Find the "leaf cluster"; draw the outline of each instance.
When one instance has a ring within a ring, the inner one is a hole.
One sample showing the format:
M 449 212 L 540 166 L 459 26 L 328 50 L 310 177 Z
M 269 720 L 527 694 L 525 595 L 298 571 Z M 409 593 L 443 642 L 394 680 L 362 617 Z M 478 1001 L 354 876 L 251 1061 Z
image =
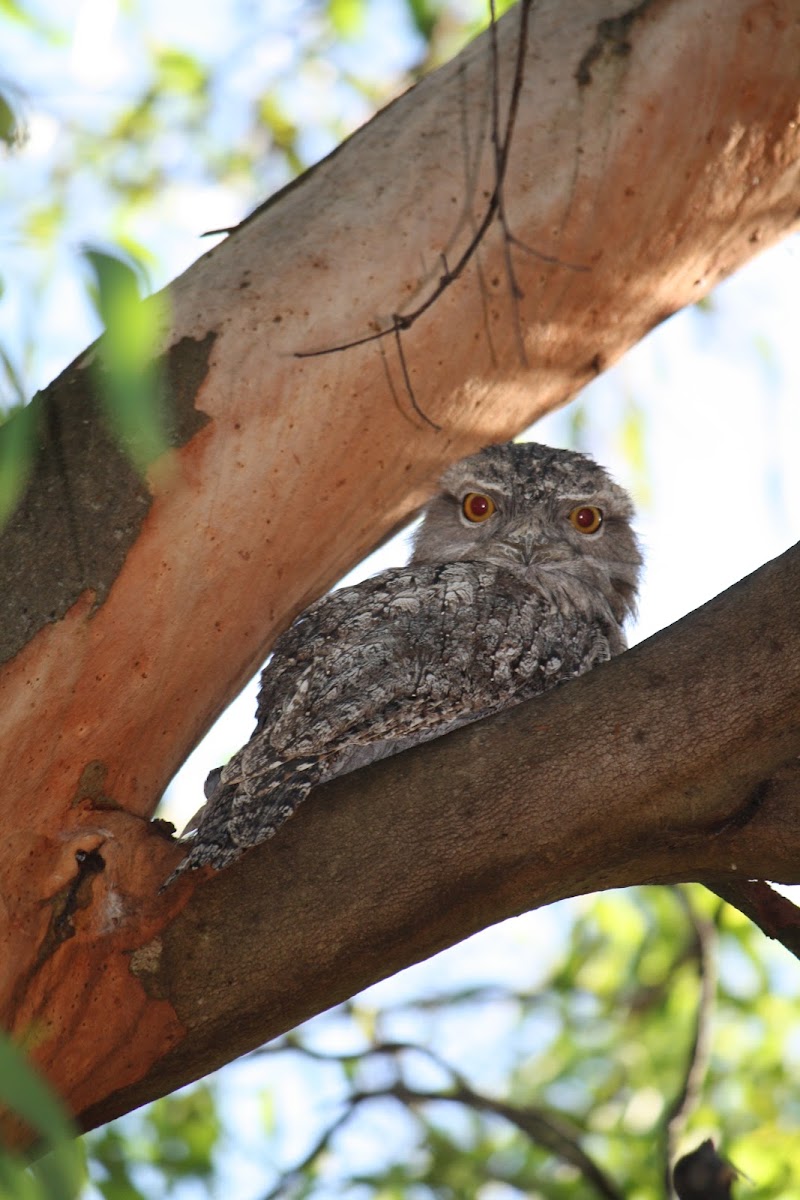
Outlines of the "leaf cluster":
M 0 1150 L 0 1194 L 7 1200 L 74 1200 L 79 1195 L 86 1177 L 84 1149 L 75 1139 L 75 1129 L 51 1090 L 30 1065 L 24 1052 L 4 1035 L 0 1035 L 0 1109 L 9 1112 L 34 1131 L 38 1138 L 38 1150 L 41 1156 L 34 1167 L 29 1168 L 21 1157 Z

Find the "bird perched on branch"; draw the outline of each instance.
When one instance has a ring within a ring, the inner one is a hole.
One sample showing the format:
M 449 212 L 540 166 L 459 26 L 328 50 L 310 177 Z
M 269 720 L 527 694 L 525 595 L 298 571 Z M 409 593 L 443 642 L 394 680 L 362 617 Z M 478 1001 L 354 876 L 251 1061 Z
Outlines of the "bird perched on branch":
M 631 523 L 633 508 L 627 493 L 586 455 L 532 443 L 512 443 L 490 447 L 450 468 L 425 511 L 408 566 L 387 570 L 354 586 L 329 593 L 307 609 L 279 639 L 262 674 L 255 730 L 249 742 L 222 768 L 210 773 L 206 786 L 207 803 L 198 815 L 187 856 L 170 878 L 188 869 L 208 865 L 219 869 L 276 833 L 314 786 L 528 699 L 605 661 L 626 647 L 622 623 L 634 608 L 641 558 Z

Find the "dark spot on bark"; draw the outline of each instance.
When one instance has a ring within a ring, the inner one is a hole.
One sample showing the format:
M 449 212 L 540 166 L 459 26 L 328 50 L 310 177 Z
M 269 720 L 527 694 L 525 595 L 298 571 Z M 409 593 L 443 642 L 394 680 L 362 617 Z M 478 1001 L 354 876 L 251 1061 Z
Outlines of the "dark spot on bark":
M 61 619 L 84 591 L 93 593 L 95 609 L 104 602 L 138 534 L 151 503 L 149 489 L 107 424 L 95 370 L 73 364 L 26 408 L 0 428 L 0 462 L 22 454 L 27 460 L 27 471 L 18 502 L 0 533 L 0 663 L 10 660 L 47 623 Z M 200 341 L 183 337 L 160 361 L 160 377 L 164 381 L 163 428 L 168 445 L 176 448 L 188 442 L 210 419 L 195 407 L 195 397 L 208 371 L 208 362 L 216 335 L 211 331 Z
M 653 329 L 674 315 L 676 309 L 673 308 L 667 309 L 656 315 L 649 325 L 649 329 Z
M 105 869 L 105 861 L 96 849 L 88 851 L 80 849 L 76 853 L 75 857 L 79 868 L 79 882 L 88 875 L 99 874 Z
M 771 779 L 760 780 L 751 790 L 744 803 L 739 809 L 732 820 L 732 825 L 737 828 L 748 824 L 765 803 L 771 793 L 773 784 Z
M 664 672 L 656 670 L 648 670 L 646 677 L 648 688 L 653 689 L 668 687 L 672 685 L 674 681 Z
M 650 6 L 652 0 L 640 0 L 640 2 L 618 17 L 604 19 L 598 22 L 594 40 L 582 57 L 575 72 L 575 78 L 579 87 L 587 87 L 592 81 L 592 69 L 600 60 L 626 57 L 631 53 L 630 30 L 635 21 L 643 15 Z
M 744 828 L 751 822 L 768 799 L 773 787 L 773 780 L 765 779 L 758 782 L 750 791 L 738 807 L 735 812 L 721 821 L 714 823 L 709 830 L 717 835 Z
M 91 883 L 94 877 L 105 869 L 105 862 L 97 849 L 89 850 L 78 849 L 75 855 L 77 874 L 51 899 L 52 913 L 50 923 L 37 955 L 36 967 L 41 966 L 54 952 L 61 943 L 75 935 L 73 919 L 78 910 L 88 907 L 91 901 Z
M 87 800 L 93 809 L 110 810 L 117 810 L 121 807 L 114 799 L 105 792 L 105 784 L 108 768 L 102 761 L 95 760 L 86 764 L 83 769 L 71 803 L 73 807 Z

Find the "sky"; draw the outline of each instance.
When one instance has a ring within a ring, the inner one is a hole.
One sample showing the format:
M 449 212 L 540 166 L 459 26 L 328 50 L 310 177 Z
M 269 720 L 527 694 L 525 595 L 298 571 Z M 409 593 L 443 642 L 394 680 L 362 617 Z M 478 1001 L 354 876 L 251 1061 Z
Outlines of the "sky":
M 638 619 L 629 631 L 631 643 L 648 638 L 792 545 L 800 536 L 800 354 L 800 237 L 795 236 L 759 256 L 714 292 L 709 309 L 680 312 L 654 331 L 567 408 L 546 418 L 525 435 L 555 445 L 568 445 L 578 422 L 582 445 L 633 492 L 646 562 Z M 126 6 L 111 0 L 41 0 L 38 10 L 52 13 L 68 34 L 68 47 L 37 48 L 22 33 L 12 31 L 5 47 L 16 80 L 29 91 L 30 142 L 0 178 L 0 216 L 40 197 L 48 164 L 65 139 L 64 119 L 92 126 L 137 83 L 143 60 L 142 48 L 126 34 Z M 178 39 L 197 54 L 240 55 L 234 86 L 213 118 L 232 139 L 242 130 L 244 105 L 255 84 L 271 74 L 288 77 L 301 115 L 327 102 L 334 74 L 293 75 L 299 49 L 291 24 L 310 19 L 300 0 L 276 0 L 259 11 L 263 36 L 248 45 L 245 15 L 259 7 L 234 0 L 203 6 L 203 21 L 192 19 L 198 7 L 179 0 L 142 0 L 151 34 L 166 43 Z M 0 237 L 0 272 L 11 285 L 0 299 L 0 335 L 5 345 L 21 344 L 34 317 L 38 344 L 25 380 L 32 389 L 47 384 L 97 333 L 96 321 L 74 268 L 74 246 L 104 233 L 102 201 L 90 172 L 75 184 L 70 240 L 51 249 L 47 287 L 31 286 L 29 246 Z M 433 988 L 442 977 L 469 984 L 505 980 L 528 987 L 561 945 L 565 916 L 537 913 L 521 917 L 369 990 L 374 1004 Z M 245 196 L 239 186 L 210 186 L 185 171 L 156 214 L 142 211 L 135 235 L 151 250 L 153 286 L 163 285 L 209 247 L 197 235 L 238 219 L 261 195 Z M 254 680 L 214 727 L 177 775 L 165 797 L 164 814 L 180 826 L 197 809 L 205 776 L 247 740 L 252 731 L 256 688 Z M 414 48 L 411 29 L 397 24 L 396 8 L 382 0 L 364 33 L 377 77 L 411 60 Z M 264 1082 L 264 1062 L 249 1060 L 224 1071 L 220 1083 L 245 1145 L 259 1138 L 258 1116 L 240 1098 Z M 285 1149 L 288 1162 L 304 1150 L 307 1080 L 284 1064 L 280 1090 L 291 1137 Z M 406 559 L 408 538 L 401 535 L 351 574 L 344 584 Z M 473 1040 L 473 1058 L 490 1074 L 502 1041 L 502 1020 Z M 246 1152 L 227 1164 L 245 1199 L 258 1193 Z M 332 148 L 329 132 L 309 134 L 305 153 L 312 159 Z M 356 98 L 340 97 L 345 125 L 364 119 Z M 464 1037 L 455 1026 L 441 1034 L 446 1052 Z M 365 53 L 358 46 L 342 51 L 346 68 Z M 283 182 L 265 166 L 261 180 L 266 190 Z M 320 1037 L 336 1038 L 335 1023 L 321 1029 Z M 173 146 L 178 176 L 182 150 Z M 520 949 L 536 947 L 535 961 Z

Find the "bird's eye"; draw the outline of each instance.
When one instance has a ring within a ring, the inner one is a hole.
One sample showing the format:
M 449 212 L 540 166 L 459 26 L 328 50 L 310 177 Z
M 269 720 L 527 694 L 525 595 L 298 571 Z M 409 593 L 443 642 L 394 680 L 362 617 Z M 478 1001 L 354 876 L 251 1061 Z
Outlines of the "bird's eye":
M 595 533 L 601 527 L 603 520 L 603 512 L 595 506 L 589 505 L 582 505 L 574 508 L 569 515 L 570 522 L 577 531 L 586 534 Z
M 486 521 L 496 510 L 496 506 L 493 500 L 486 494 L 474 492 L 469 492 L 462 501 L 462 512 L 467 520 L 474 523 L 480 523 Z

